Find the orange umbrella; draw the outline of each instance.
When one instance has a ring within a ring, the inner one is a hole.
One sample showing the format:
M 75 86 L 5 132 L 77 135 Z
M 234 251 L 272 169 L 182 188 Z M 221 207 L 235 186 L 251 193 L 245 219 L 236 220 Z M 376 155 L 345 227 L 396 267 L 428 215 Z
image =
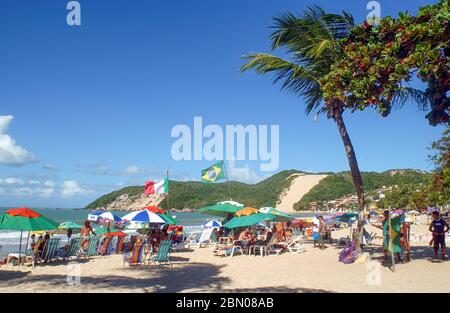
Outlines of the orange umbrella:
M 235 215 L 239 217 L 244 216 L 248 216 L 250 215 L 259 213 L 259 210 L 255 208 L 247 207 L 243 209 L 242 209 L 235 213 Z
M 164 214 L 165 212 L 164 210 L 155 206 L 149 206 L 145 207 L 141 210 L 147 210 L 153 213 L 155 213 Z

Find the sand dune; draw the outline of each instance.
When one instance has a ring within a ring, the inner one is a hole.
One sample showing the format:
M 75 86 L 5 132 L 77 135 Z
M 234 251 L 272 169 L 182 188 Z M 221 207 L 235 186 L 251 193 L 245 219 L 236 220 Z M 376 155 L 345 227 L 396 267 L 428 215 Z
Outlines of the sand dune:
M 293 206 L 297 202 L 307 193 L 323 179 L 328 175 L 316 174 L 293 174 L 297 177 L 293 180 L 291 185 L 289 189 L 285 190 L 280 196 L 280 200 L 277 205 L 277 209 L 284 212 L 289 213 L 295 212 Z M 292 177 L 291 175 L 288 179 Z

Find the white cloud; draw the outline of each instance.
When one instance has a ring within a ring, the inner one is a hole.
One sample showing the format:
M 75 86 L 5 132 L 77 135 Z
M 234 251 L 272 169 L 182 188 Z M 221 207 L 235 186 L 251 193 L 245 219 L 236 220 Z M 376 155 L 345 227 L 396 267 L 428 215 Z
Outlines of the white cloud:
M 9 126 L 14 117 L 10 115 L 0 116 L 0 164 L 11 166 L 21 166 L 26 164 L 35 162 L 36 158 L 33 154 L 22 147 L 16 144 L 15 140 L 8 135 L 7 132 Z
M 61 193 L 61 196 L 67 198 L 77 196 L 84 195 L 92 193 L 92 191 L 86 189 L 79 185 L 76 181 L 72 180 L 67 180 L 63 182 Z
M 55 188 L 55 184 L 53 181 L 47 180 L 43 182 L 39 180 L 13 177 L 7 177 L 9 178 L 0 179 L 0 183 L 1 189 L 0 193 L 25 197 L 26 196 L 31 196 L 42 197 L 46 198 L 50 197 L 54 194 Z
M 230 180 L 234 180 L 246 183 L 254 184 L 266 178 L 259 175 L 251 170 L 249 164 L 244 164 L 244 166 L 242 167 L 236 167 L 236 161 L 233 160 L 228 162 L 227 172 Z
M 127 176 L 141 174 L 145 172 L 137 166 L 135 165 L 131 165 L 127 167 L 122 173 L 123 176 Z
M 24 181 L 22 179 L 11 177 L 7 177 L 9 178 L 0 179 L 0 185 L 8 186 L 13 185 L 24 185 Z

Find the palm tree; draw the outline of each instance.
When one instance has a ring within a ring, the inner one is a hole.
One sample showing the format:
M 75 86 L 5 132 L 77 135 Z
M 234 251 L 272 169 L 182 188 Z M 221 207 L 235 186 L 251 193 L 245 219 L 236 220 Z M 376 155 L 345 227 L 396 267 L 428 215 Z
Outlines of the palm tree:
M 274 19 L 274 26 L 275 30 L 270 37 L 272 41 L 272 50 L 285 49 L 291 59 L 285 59 L 268 53 L 250 53 L 242 57 L 248 62 L 241 67 L 241 72 L 253 70 L 258 74 L 274 73 L 274 83 L 282 81 L 282 88 L 304 97 L 306 106 L 306 114 L 313 112 L 317 114 L 326 113 L 328 118 L 334 119 L 344 145 L 353 181 L 358 199 L 358 209 L 364 213 L 365 203 L 363 183 L 354 148 L 347 130 L 343 117 L 344 103 L 324 103 L 321 81 L 331 70 L 332 65 L 338 61 L 343 53 L 343 39 L 347 37 L 354 26 L 354 18 L 348 13 L 343 11 L 342 15 L 328 14 L 320 7 L 314 6 L 305 10 L 298 17 L 288 13 Z M 407 100 L 412 99 L 424 106 L 425 97 L 418 91 L 412 88 L 404 87 L 399 90 L 393 99 L 393 105 L 403 106 Z M 360 219 L 360 228 L 362 225 L 362 215 Z
M 306 104 L 306 115 L 316 110 L 317 114 L 325 113 L 335 121 L 344 144 L 358 200 L 358 209 L 363 210 L 365 205 L 363 184 L 354 149 L 343 118 L 343 106 L 337 103 L 332 106 L 332 111 L 323 104 L 323 94 L 320 81 L 329 73 L 333 64 L 338 60 L 343 51 L 341 39 L 347 37 L 354 24 L 353 16 L 344 11 L 342 15 L 328 14 L 320 7 L 314 6 L 308 8 L 298 17 L 288 13 L 274 19 L 276 31 L 270 35 L 272 42 L 272 49 L 286 48 L 291 60 L 284 59 L 267 53 L 250 53 L 243 56 L 249 62 L 240 68 L 242 72 L 253 69 L 257 74 L 275 73 L 274 82 L 283 81 L 281 89 L 287 89 L 304 97 Z

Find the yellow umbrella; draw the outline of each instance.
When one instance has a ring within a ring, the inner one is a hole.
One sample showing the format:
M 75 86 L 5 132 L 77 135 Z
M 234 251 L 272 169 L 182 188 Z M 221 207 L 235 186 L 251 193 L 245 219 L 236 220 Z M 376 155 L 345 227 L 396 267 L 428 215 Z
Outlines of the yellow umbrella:
M 250 215 L 259 213 L 259 210 L 255 208 L 247 207 L 235 213 L 235 215 L 239 217 L 242 216 L 248 216 Z

